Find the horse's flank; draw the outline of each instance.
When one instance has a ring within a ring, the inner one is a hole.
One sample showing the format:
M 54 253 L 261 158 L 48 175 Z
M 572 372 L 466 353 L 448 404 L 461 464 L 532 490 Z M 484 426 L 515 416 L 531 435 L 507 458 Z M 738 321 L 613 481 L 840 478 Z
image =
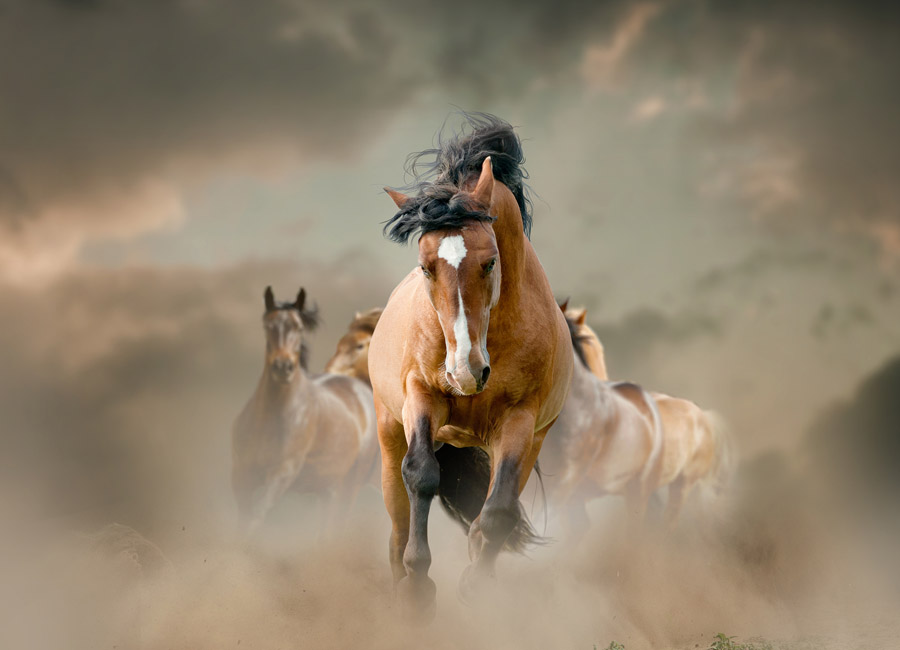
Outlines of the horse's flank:
M 686 499 L 694 486 L 700 483 L 708 484 L 714 493 L 720 493 L 729 481 L 733 463 L 733 448 L 724 423 L 720 416 L 702 409 L 693 401 L 656 392 L 650 393 L 657 405 L 665 438 L 665 443 L 659 470 L 658 487 L 668 487 L 669 492 L 665 516 L 668 525 L 674 524 Z M 606 378 L 606 369 L 602 345 L 596 333 L 585 321 L 585 311 L 568 313 L 578 322 L 579 336 L 585 350 L 590 352 L 585 356 L 595 361 L 589 365 L 595 376 Z

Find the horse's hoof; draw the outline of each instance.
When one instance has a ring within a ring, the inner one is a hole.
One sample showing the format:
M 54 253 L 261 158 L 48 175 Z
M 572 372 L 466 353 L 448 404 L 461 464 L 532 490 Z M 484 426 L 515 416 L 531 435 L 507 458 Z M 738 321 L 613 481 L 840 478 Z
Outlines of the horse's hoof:
M 414 624 L 427 624 L 435 618 L 436 612 L 436 586 L 433 580 L 427 576 L 414 578 L 408 576 L 401 579 L 396 586 L 396 594 L 401 606 L 404 617 Z
M 486 586 L 495 580 L 493 575 L 487 574 L 477 568 L 474 564 L 470 564 L 464 570 L 460 577 L 457 590 L 457 595 L 460 602 L 468 606 L 473 606 L 475 602 L 483 593 Z

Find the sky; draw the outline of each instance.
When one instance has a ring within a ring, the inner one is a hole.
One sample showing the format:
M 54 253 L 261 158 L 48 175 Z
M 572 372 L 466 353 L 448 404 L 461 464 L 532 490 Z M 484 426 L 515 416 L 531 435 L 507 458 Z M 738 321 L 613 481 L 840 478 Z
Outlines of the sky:
M 442 3 L 197 0 L 0 0 L 0 273 L 2 441 L 10 471 L 29 482 L 31 463 L 46 464 L 54 476 L 80 477 L 101 458 L 135 469 L 101 472 L 101 479 L 37 482 L 50 511 L 93 506 L 107 485 L 130 486 L 139 501 L 158 468 L 145 451 L 183 445 L 228 465 L 227 430 L 262 369 L 262 292 L 269 283 L 283 300 L 303 286 L 320 307 L 324 325 L 313 340 L 312 369 L 321 370 L 354 312 L 381 304 L 415 261 L 415 248 L 393 245 L 380 234 L 394 207 L 380 188 L 403 185 L 405 157 L 430 146 L 444 123 L 452 131 L 456 109 L 489 111 L 513 123 L 522 137 L 535 201 L 533 243 L 559 298 L 583 305 L 606 345 L 610 373 L 718 410 L 732 423 L 747 457 L 774 449 L 801 456 L 811 425 L 900 353 L 900 201 L 897 103 L 900 98 L 898 8 L 891 3 L 735 1 Z M 123 496 L 121 511 L 136 507 Z
M 671 546 L 622 567 L 616 525 L 598 526 L 593 547 L 526 566 L 512 577 L 511 609 L 471 627 L 472 612 L 453 608 L 453 585 L 466 560 L 462 536 L 436 515 L 435 558 L 445 647 L 473 647 L 514 628 L 522 647 L 567 639 L 571 647 L 604 647 L 614 634 L 633 648 L 694 647 L 716 633 L 793 634 L 809 612 L 814 634 L 827 623 L 849 634 L 841 649 L 896 637 L 898 452 L 900 363 L 900 5 L 887 2 L 738 0 L 421 2 L 385 0 L 0 0 L 0 570 L 8 579 L 0 590 L 0 631 L 10 647 L 111 647 L 81 629 L 130 620 L 132 602 L 160 647 L 222 647 L 242 638 L 273 647 L 338 634 L 342 645 L 423 646 L 383 617 L 390 587 L 382 546 L 388 524 L 375 489 L 363 495 L 367 512 L 343 543 L 319 548 L 285 535 L 286 561 L 250 555 L 227 546 L 233 526 L 230 427 L 264 369 L 263 292 L 271 284 L 278 300 L 292 299 L 302 285 L 323 320 L 311 340 L 311 371 L 321 371 L 355 313 L 380 305 L 416 262 L 416 247 L 391 244 L 380 231 L 396 209 L 381 188 L 406 184 L 404 161 L 459 125 L 458 110 L 492 112 L 514 125 L 523 142 L 534 207 L 532 241 L 558 298 L 583 307 L 604 343 L 610 376 L 684 398 L 722 414 L 737 445 L 743 478 L 731 519 L 681 531 Z M 179 577 L 160 591 L 120 555 L 85 561 L 110 539 L 171 558 Z M 557 626 L 523 621 L 517 603 L 548 609 Z M 347 626 L 346 603 L 355 603 L 362 614 Z

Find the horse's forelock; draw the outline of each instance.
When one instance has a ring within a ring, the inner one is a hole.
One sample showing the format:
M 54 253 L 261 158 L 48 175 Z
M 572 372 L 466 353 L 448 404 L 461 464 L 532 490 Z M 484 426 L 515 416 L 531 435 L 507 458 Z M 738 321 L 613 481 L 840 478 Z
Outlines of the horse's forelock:
M 494 178 L 508 187 L 516 200 L 526 236 L 531 234 L 531 204 L 525 179 L 529 176 L 523 167 L 524 156 L 519 138 L 512 126 L 503 120 L 487 113 L 468 113 L 460 111 L 465 123 L 462 130 L 445 140 L 442 128 L 437 137 L 436 147 L 412 154 L 407 159 L 407 171 L 416 180 L 404 189 L 415 193 L 384 226 L 384 234 L 395 242 L 406 244 L 413 235 L 441 229 L 461 228 L 467 220 L 493 221 L 494 219 L 462 198 L 469 196 L 461 189 L 475 175 L 480 173 L 485 159 L 490 156 Z

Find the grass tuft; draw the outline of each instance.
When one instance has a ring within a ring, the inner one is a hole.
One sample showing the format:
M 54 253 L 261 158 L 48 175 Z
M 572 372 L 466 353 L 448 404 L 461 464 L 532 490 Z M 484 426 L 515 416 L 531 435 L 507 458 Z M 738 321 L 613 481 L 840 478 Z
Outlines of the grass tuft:
M 773 646 L 767 642 L 763 642 L 760 644 L 753 643 L 741 644 L 735 642 L 735 636 L 728 637 L 723 633 L 718 633 L 708 648 L 708 650 L 773 650 Z

